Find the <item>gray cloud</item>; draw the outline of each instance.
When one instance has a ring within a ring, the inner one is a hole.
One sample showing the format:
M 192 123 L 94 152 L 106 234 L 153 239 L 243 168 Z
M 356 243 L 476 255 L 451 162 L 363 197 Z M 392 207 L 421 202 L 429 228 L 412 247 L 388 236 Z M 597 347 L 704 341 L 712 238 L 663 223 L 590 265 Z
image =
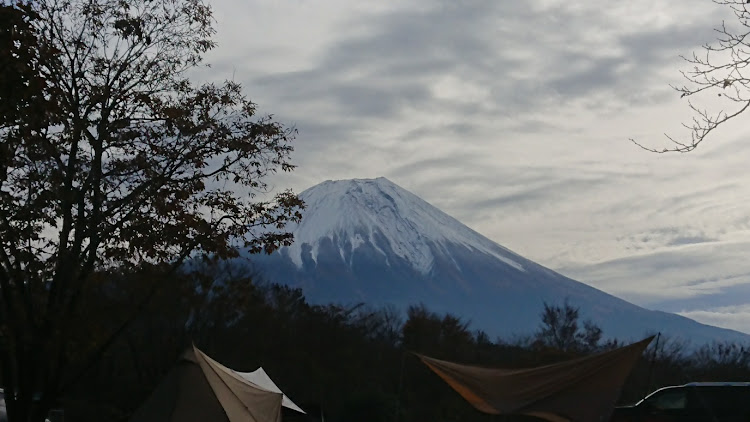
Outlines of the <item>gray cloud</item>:
M 676 312 L 689 318 L 698 320 L 708 324 L 729 328 L 748 333 L 750 330 L 750 306 L 745 303 L 740 305 L 736 305 L 713 307 L 706 309 L 678 310 Z M 744 294 L 749 293 L 745 290 Z
M 648 307 L 675 312 L 694 309 L 701 307 L 737 305 L 746 303 L 750 290 L 750 263 L 738 258 L 744 256 L 749 242 L 730 243 L 726 242 L 700 242 L 666 250 L 659 250 L 602 262 L 595 264 L 576 267 L 558 268 L 562 273 Z
M 653 250 L 665 247 L 698 244 L 719 241 L 719 237 L 709 235 L 701 229 L 688 226 L 680 227 L 661 227 L 641 233 L 631 234 L 626 237 L 621 237 L 617 240 L 629 244 L 628 248 L 635 250 Z
M 611 91 L 613 102 L 634 97 L 628 94 L 664 63 L 663 57 L 672 57 L 694 45 L 695 35 L 705 24 L 667 28 L 644 35 L 627 34 L 615 40 L 607 51 L 588 49 L 579 42 L 583 34 L 596 29 L 597 15 L 578 15 L 564 9 L 555 10 L 554 19 L 536 12 L 530 3 L 478 2 L 470 7 L 425 2 L 413 11 L 401 10 L 355 19 L 341 30 L 342 38 L 325 51 L 313 68 L 305 71 L 282 73 L 256 78 L 251 85 L 272 85 L 282 101 L 320 101 L 328 98 L 353 115 L 368 117 L 395 116 L 403 107 L 426 105 L 433 107 L 437 101 L 427 87 L 436 76 L 457 74 L 482 86 L 492 96 L 488 99 L 494 112 L 520 113 L 524 110 L 555 106 L 598 90 Z M 625 63 L 631 64 L 636 70 L 622 75 L 618 69 Z M 551 22 L 565 22 L 566 33 L 550 26 Z M 619 48 L 625 51 L 613 56 L 608 52 Z M 454 105 L 444 103 L 443 107 L 449 109 Z
M 696 45 L 697 35 L 706 26 L 704 22 L 681 23 L 644 32 L 612 34 L 610 43 L 586 41 L 590 34 L 607 29 L 607 20 L 598 15 L 596 9 L 585 12 L 559 4 L 551 9 L 541 10 L 534 2 L 475 2 L 468 6 L 435 1 L 419 3 L 413 7 L 354 17 L 343 21 L 338 30 L 341 36 L 319 54 L 308 69 L 264 75 L 254 78 L 249 85 L 269 94 L 271 107 L 277 106 L 293 119 L 299 118 L 297 110 L 313 108 L 322 116 L 337 117 L 330 126 L 355 120 L 364 127 L 404 118 L 408 110 L 424 110 L 437 116 L 452 116 L 451 120 L 472 119 L 497 119 L 500 115 L 516 119 L 505 124 L 510 133 L 531 133 L 568 132 L 539 113 L 556 113 L 563 107 L 570 110 L 571 102 L 584 101 L 584 108 L 612 113 L 637 103 L 664 102 L 672 94 L 664 85 L 655 89 L 648 84 L 667 59 Z M 434 89 L 436 80 L 446 76 L 454 76 L 484 92 L 485 99 L 461 101 L 438 98 Z M 623 65 L 629 65 L 633 71 L 622 71 Z M 316 141 L 317 149 L 325 145 Z

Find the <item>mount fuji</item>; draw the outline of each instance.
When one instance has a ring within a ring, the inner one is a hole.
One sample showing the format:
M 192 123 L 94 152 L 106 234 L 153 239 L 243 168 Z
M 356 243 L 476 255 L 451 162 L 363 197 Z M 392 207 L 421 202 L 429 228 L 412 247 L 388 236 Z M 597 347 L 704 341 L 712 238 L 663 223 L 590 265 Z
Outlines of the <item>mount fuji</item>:
M 573 280 L 520 256 L 485 237 L 385 178 L 327 181 L 306 190 L 299 195 L 307 204 L 301 223 L 286 227 L 296 236 L 293 244 L 269 255 L 252 257 L 253 265 L 267 280 L 301 288 L 311 303 L 366 303 L 377 306 L 389 304 L 404 310 L 407 306 L 423 303 L 432 311 L 449 312 L 471 322 L 471 327 L 501 337 L 530 334 L 538 327 L 544 303 L 561 304 L 565 300 L 580 308 L 582 317 L 591 320 L 603 328 L 605 337 L 632 341 L 654 332 L 689 340 L 693 345 L 718 340 L 748 342 L 750 336 L 736 331 L 705 325 L 679 315 L 642 308 L 587 285 Z

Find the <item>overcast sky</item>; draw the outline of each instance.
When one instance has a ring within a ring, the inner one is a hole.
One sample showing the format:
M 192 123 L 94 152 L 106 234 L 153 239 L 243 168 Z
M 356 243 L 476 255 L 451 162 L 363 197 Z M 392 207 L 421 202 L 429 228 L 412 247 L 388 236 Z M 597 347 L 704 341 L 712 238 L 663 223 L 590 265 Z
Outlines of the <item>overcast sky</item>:
M 294 157 L 298 170 L 273 181 L 280 187 L 301 190 L 328 179 L 387 177 L 505 247 L 550 268 L 645 307 L 681 313 L 700 321 L 750 332 L 750 182 L 748 130 L 740 123 L 724 128 L 693 153 L 662 155 L 645 152 L 628 141 L 629 137 L 656 148 L 667 143 L 663 134 L 684 135 L 680 125 L 691 117 L 687 104 L 668 84 L 682 84 L 680 71 L 689 69 L 681 59 L 715 38 L 713 30 L 724 19 L 733 22 L 727 9 L 708 0 L 599 2 L 567 0 L 510 0 L 375 2 L 343 0 L 214 0 L 218 47 L 206 58 L 213 66 L 202 77 L 240 81 L 260 110 L 299 130 Z

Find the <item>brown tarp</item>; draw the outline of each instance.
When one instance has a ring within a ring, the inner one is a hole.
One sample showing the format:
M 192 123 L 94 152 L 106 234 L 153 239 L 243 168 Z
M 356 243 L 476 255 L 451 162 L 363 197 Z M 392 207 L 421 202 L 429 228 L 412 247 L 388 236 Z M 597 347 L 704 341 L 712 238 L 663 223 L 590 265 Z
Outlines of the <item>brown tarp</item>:
M 245 380 L 230 369 L 213 360 L 195 347 L 191 347 L 181 357 L 175 366 L 146 401 L 135 413 L 129 421 L 139 422 L 281 422 L 282 394 L 265 390 Z
M 421 360 L 478 410 L 491 414 L 521 414 L 539 417 L 555 422 L 602 422 L 608 420 L 621 391 L 622 386 L 640 356 L 654 337 L 650 337 L 639 342 L 607 352 L 550 365 L 527 369 L 496 369 L 465 365 L 440 360 L 417 354 Z

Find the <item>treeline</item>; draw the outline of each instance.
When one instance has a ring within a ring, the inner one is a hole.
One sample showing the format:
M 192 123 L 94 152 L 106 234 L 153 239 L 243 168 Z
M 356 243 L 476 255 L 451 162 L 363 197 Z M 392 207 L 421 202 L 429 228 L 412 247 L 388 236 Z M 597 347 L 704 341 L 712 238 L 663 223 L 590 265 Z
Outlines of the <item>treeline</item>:
M 225 365 L 245 372 L 262 366 L 294 401 L 318 418 L 322 411 L 326 421 L 487 421 L 493 418 L 477 412 L 409 352 L 413 351 L 446 360 L 497 367 L 533 367 L 620 346 L 617 341 L 602 341 L 607 336 L 593 323 L 580 320 L 577 308 L 567 302 L 546 305 L 540 312 L 539 330 L 525 338 L 492 339 L 485 332 L 472 330 L 470 322 L 452 314 L 436 314 L 423 305 L 411 306 L 405 313 L 391 307 L 375 308 L 361 304 L 315 306 L 307 302 L 301 290 L 270 283 L 255 282 L 245 269 L 234 266 L 212 266 L 179 278 L 143 273 L 133 276 L 109 276 L 85 297 L 99 309 L 94 313 L 80 315 L 81 345 L 70 345 L 90 354 L 85 340 L 98 344 L 119 330 L 94 367 L 74 366 L 61 404 L 67 421 L 124 420 L 147 397 L 191 342 Z M 691 350 L 685 344 L 662 336 L 646 352 L 624 388 L 622 402 L 633 402 L 659 386 L 706 380 L 750 380 L 750 352 L 737 344 L 718 343 Z

